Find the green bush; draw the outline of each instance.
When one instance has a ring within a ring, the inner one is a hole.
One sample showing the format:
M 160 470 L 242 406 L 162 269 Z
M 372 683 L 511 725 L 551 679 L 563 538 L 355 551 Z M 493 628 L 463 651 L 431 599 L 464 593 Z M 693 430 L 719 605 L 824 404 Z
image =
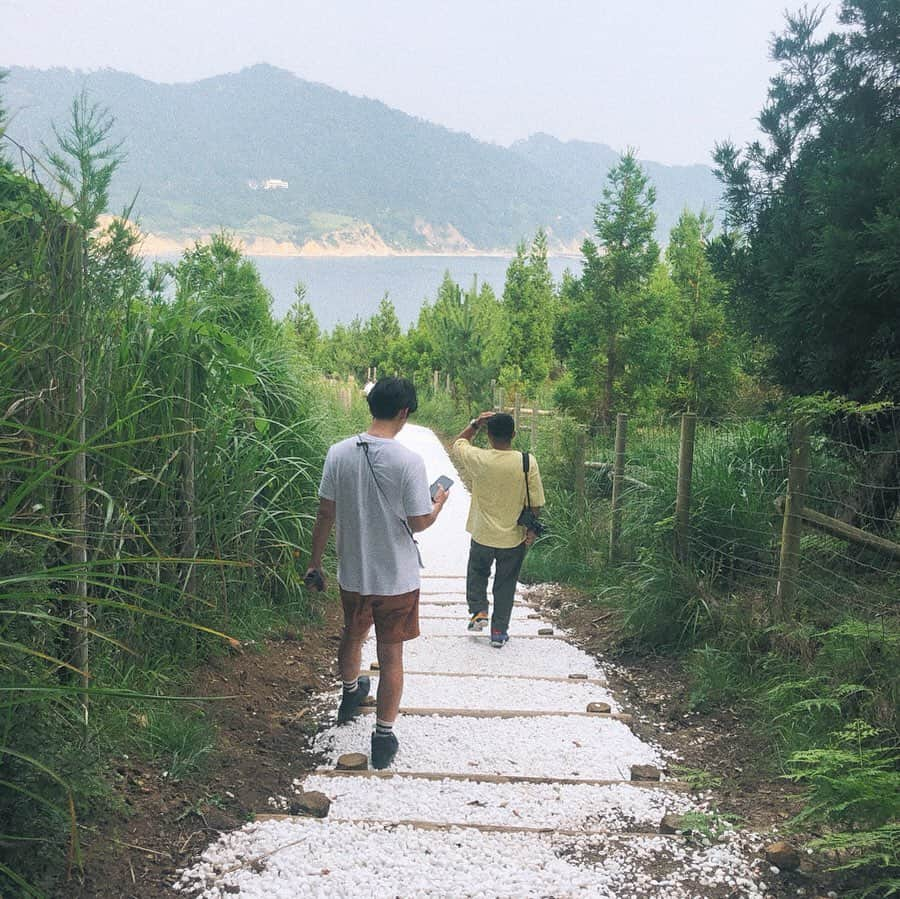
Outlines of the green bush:
M 895 895 L 900 889 L 900 754 L 895 738 L 877 730 L 862 720 L 855 720 L 834 733 L 827 746 L 794 753 L 790 760 L 790 777 L 807 786 L 807 805 L 795 821 L 796 826 L 823 825 L 841 829 L 814 840 L 812 845 L 818 849 L 838 853 L 841 860 L 836 866 L 838 870 L 865 871 L 867 883 L 861 894 Z

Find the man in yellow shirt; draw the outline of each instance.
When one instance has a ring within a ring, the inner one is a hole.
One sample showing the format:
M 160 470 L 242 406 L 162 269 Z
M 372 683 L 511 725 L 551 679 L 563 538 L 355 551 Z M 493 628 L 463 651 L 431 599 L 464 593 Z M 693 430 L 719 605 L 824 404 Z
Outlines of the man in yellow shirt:
M 491 645 L 499 649 L 508 641 L 508 630 L 518 576 L 526 551 L 537 535 L 518 523 L 529 494 L 532 512 L 537 516 L 545 501 L 537 461 L 528 453 L 528 471 L 526 476 L 522 453 L 513 450 L 511 444 L 515 433 L 513 416 L 503 413 L 483 412 L 458 435 L 451 449 L 451 456 L 460 468 L 471 489 L 472 498 L 466 529 L 472 536 L 467 571 L 467 600 L 470 617 L 468 630 L 482 631 L 488 622 L 487 585 L 492 566 L 495 565 L 493 592 L 494 604 L 491 619 Z M 483 426 L 487 431 L 490 449 L 482 449 L 472 445 L 473 438 Z

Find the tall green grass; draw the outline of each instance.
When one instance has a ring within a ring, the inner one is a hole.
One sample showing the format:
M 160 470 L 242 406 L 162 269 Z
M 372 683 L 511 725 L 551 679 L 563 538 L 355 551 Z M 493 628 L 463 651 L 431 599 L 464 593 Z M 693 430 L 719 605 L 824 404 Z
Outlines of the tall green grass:
M 80 863 L 80 820 L 106 802 L 102 773 L 106 753 L 129 751 L 158 760 L 175 777 L 187 776 L 210 758 L 214 736 L 198 706 L 172 708 L 160 698 L 187 692 L 190 668 L 237 643 L 256 640 L 283 623 L 310 620 L 318 614 L 302 587 L 302 567 L 315 510 L 318 475 L 328 442 L 350 426 L 353 412 L 338 409 L 286 330 L 271 317 L 270 301 L 254 268 L 222 237 L 190 252 L 167 272 L 148 273 L 134 253 L 133 236 L 118 226 L 86 241 L 87 256 L 75 255 L 64 237 L 73 232 L 67 216 L 38 186 L 0 166 L 0 608 L 0 882 L 15 892 L 37 896 Z M 85 359 L 87 389 L 83 419 L 73 401 L 76 356 Z M 77 529 L 71 497 L 81 487 L 87 492 L 86 531 Z M 72 647 L 81 638 L 89 640 L 89 669 L 78 669 Z M 74 482 L 71 463 L 79 452 L 86 455 L 86 481 Z M 72 544 L 82 539 L 89 548 L 85 565 L 72 561 Z M 159 277 L 171 279 L 173 290 L 164 294 Z M 77 440 L 82 422 L 87 442 Z

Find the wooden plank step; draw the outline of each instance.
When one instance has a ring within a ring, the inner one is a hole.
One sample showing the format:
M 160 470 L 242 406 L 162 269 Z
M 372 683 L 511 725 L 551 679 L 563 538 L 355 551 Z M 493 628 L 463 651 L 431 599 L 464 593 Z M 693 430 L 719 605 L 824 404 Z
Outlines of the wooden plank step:
M 377 825 L 383 827 L 410 827 L 420 830 L 443 832 L 458 830 L 471 830 L 485 833 L 542 834 L 578 837 L 583 836 L 614 836 L 624 838 L 646 836 L 651 833 L 656 837 L 662 835 L 655 831 L 614 831 L 607 829 L 567 829 L 551 827 L 537 827 L 522 825 L 483 824 L 467 822 L 452 822 L 442 823 L 416 819 L 404 819 L 392 820 L 357 818 L 332 818 L 318 819 L 281 813 L 262 813 L 254 816 L 254 820 L 258 822 L 291 820 L 296 821 L 318 821 L 323 825 L 327 823 L 359 825 Z M 673 837 L 678 835 L 667 835 Z
M 445 708 L 429 708 L 401 707 L 399 711 L 402 715 L 415 716 L 424 716 L 486 718 L 549 717 L 583 717 L 618 720 L 630 725 L 633 721 L 633 715 L 625 713 L 575 711 L 523 710 L 463 709 Z M 359 709 L 360 713 L 367 714 L 375 712 L 375 705 L 363 705 Z
M 545 681 L 569 683 L 573 681 L 601 686 L 607 686 L 607 680 L 599 678 L 591 678 L 584 676 L 566 677 L 543 675 L 520 675 L 508 674 L 496 675 L 473 672 L 442 672 L 405 670 L 404 675 L 416 675 L 440 677 L 461 677 L 504 678 L 531 681 Z M 378 669 L 371 667 L 366 672 L 366 676 L 375 677 L 379 675 Z M 377 665 L 377 661 L 370 664 Z
M 452 781 L 521 784 L 544 784 L 605 786 L 624 785 L 638 789 L 660 789 L 684 792 L 690 789 L 688 785 L 677 780 L 657 781 L 635 781 L 620 779 L 597 779 L 482 773 L 453 773 L 382 770 L 367 769 L 354 771 L 339 770 L 332 768 L 319 768 L 314 771 L 316 776 L 332 778 L 351 777 L 363 777 L 389 779 L 396 777 L 437 781 L 448 780 Z

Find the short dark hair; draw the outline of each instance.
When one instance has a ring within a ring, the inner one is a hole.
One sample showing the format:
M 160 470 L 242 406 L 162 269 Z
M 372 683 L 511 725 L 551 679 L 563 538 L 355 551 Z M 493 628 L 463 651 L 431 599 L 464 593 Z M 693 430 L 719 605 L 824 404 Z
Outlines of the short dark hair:
M 407 409 L 410 416 L 417 410 L 417 395 L 415 386 L 408 380 L 403 378 L 388 377 L 380 379 L 372 388 L 368 394 L 367 400 L 372 416 L 377 419 L 386 420 L 393 419 L 403 409 Z
M 487 429 L 489 436 L 500 442 L 511 442 L 515 432 L 515 425 L 514 418 L 510 415 L 506 413 L 496 413 L 487 421 Z

